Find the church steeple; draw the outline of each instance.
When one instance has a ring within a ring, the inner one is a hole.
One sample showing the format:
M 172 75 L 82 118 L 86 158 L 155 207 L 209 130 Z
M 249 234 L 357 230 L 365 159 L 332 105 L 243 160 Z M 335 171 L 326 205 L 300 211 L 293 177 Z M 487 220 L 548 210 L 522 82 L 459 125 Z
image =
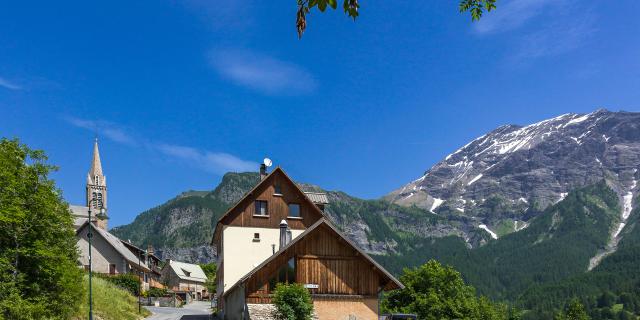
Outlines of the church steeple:
M 98 144 L 98 139 L 96 138 L 94 143 L 93 156 L 92 165 L 90 171 L 91 176 L 95 176 L 98 175 L 102 176 L 102 169 L 99 151 Z
M 97 137 L 94 142 L 93 157 L 91 167 L 87 175 L 86 198 L 87 207 L 91 207 L 94 215 L 100 214 L 100 209 L 104 209 L 106 216 L 107 204 L 107 193 L 106 178 L 103 174 L 100 157 Z M 104 220 L 98 220 L 97 225 L 102 228 L 107 229 L 107 224 L 106 219 Z

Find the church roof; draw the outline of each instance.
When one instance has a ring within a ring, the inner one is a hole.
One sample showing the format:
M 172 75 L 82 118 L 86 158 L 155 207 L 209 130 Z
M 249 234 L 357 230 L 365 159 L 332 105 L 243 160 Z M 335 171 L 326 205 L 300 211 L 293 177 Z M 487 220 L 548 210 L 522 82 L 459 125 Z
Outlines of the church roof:
M 97 137 L 94 144 L 93 157 L 91 168 L 89 173 L 91 177 L 95 177 L 97 175 L 101 176 L 103 175 L 100 157 Z

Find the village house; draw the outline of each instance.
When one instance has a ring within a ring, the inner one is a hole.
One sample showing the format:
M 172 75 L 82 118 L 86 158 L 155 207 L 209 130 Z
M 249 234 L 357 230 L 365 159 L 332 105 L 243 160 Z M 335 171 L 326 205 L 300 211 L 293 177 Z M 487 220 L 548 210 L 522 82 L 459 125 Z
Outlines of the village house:
M 110 275 L 131 273 L 140 277 L 143 290 L 147 290 L 151 287 L 163 287 L 159 280 L 160 276 L 159 258 L 154 255 L 152 251 L 139 248 L 128 241 L 124 241 L 107 231 L 107 190 L 106 177 L 103 173 L 101 163 L 97 138 L 94 143 L 92 163 L 87 176 L 86 189 L 86 205 L 69 205 L 74 221 L 78 241 L 77 246 L 80 254 L 78 261 L 79 266 L 87 270 L 89 269 L 89 250 L 88 235 L 90 225 L 93 236 L 91 240 L 92 244 L 91 257 L 92 272 Z M 91 226 L 88 222 L 89 211 L 91 211 Z
M 218 307 L 224 319 L 247 319 L 271 303 L 271 295 L 276 283 L 300 283 L 310 290 L 314 306 L 314 311 L 318 319 L 378 319 L 380 294 L 384 291 L 401 288 L 402 284 L 340 232 L 325 215 L 322 209 L 328 202 L 322 193 L 306 194 L 279 167 L 267 176 L 266 166 L 262 165 L 260 182 L 218 220 L 212 241 L 218 253 L 217 292 Z
M 205 285 L 207 278 L 204 272 L 200 266 L 196 264 L 191 264 L 183 262 L 167 259 L 165 264 L 161 271 L 161 276 L 160 281 L 165 285 L 183 299 L 183 301 L 200 300 L 207 298 L 209 294 Z

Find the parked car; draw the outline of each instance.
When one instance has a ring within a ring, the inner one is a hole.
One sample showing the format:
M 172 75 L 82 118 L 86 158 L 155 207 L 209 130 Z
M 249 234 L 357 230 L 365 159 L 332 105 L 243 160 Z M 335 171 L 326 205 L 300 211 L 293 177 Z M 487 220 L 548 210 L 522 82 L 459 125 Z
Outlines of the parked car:
M 379 320 L 418 320 L 417 315 L 413 314 L 387 314 L 380 316 Z

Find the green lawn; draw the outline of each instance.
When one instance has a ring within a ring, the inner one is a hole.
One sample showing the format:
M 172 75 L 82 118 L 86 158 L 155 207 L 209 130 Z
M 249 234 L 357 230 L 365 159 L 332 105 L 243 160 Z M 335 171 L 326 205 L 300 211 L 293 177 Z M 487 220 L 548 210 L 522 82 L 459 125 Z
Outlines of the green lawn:
M 109 320 L 136 320 L 145 318 L 151 313 L 142 307 L 142 313 L 138 315 L 138 305 L 135 297 L 128 292 L 102 279 L 93 276 L 92 286 L 93 290 L 93 303 L 94 319 Z M 87 319 L 88 315 L 88 294 L 85 294 L 79 310 L 73 320 Z M 85 288 L 85 292 L 88 292 L 88 275 L 85 275 L 83 284 Z

